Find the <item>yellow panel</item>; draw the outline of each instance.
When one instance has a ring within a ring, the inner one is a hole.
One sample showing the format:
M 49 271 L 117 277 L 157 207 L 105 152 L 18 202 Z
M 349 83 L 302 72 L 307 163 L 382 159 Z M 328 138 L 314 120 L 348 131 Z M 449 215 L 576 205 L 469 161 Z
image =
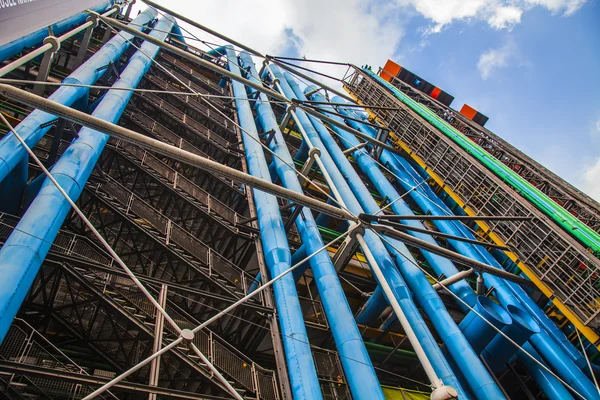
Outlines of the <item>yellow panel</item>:
M 553 290 L 542 281 L 539 278 L 531 268 L 522 262 L 516 254 L 510 251 L 503 251 L 538 288 L 565 316 L 584 336 L 600 350 L 600 337 L 590 328 L 583 324 L 577 315 L 557 297 L 554 294 Z M 395 142 L 395 147 L 403 149 L 418 165 L 428 172 L 429 176 L 470 216 L 476 216 L 474 210 L 465 204 L 463 200 L 447 186 L 439 176 L 428 168 L 425 162 L 418 156 L 402 141 L 397 137 L 394 133 L 390 132 L 390 136 Z M 489 225 L 482 221 L 478 221 L 479 227 L 488 234 L 490 239 L 497 244 L 503 246 L 507 246 L 503 240 L 490 229 Z M 371 111 L 367 110 L 371 118 L 386 126 L 386 123 L 375 116 Z M 364 105 L 361 101 L 344 86 L 344 88 L 359 104 Z

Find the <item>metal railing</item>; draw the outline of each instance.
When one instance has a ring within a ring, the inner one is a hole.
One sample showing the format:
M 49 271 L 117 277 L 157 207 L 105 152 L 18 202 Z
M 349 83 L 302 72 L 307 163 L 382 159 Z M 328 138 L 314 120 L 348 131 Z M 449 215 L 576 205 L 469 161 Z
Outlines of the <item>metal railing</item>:
M 72 360 L 24 320 L 16 317 L 0 347 L 0 359 L 11 362 L 46 368 L 55 371 L 61 371 L 85 375 L 90 375 L 87 371 Z M 58 399 L 80 399 L 95 390 L 90 386 L 48 377 L 36 376 L 24 376 L 13 373 L 7 385 L 20 384 L 22 392 L 27 393 L 27 386 L 31 385 L 33 388 L 31 394 L 44 395 L 49 398 Z M 109 392 L 99 396 L 103 399 L 118 399 Z
M 194 337 L 194 343 L 207 358 L 220 370 L 248 390 L 258 394 L 258 398 L 275 400 L 279 399 L 276 380 L 274 371 L 263 368 L 248 358 L 241 352 L 230 345 L 209 329 L 205 329 L 196 333 Z M 157 310 L 136 286 L 130 278 L 112 275 L 108 273 L 94 273 L 97 277 L 95 284 L 113 298 L 121 297 L 135 306 L 137 310 L 134 316 L 140 317 L 140 312 L 149 320 L 155 320 Z M 165 309 L 181 329 L 193 329 L 201 323 L 189 316 L 175 304 L 168 300 Z M 171 325 L 165 324 L 165 331 L 175 338 L 178 334 Z M 157 297 L 157 290 L 150 288 L 151 292 Z
M 513 216 L 526 216 L 534 218 L 528 221 L 492 221 L 488 223 L 490 229 L 515 251 L 521 261 L 569 308 L 580 318 L 584 325 L 595 327 L 599 326 L 600 300 L 600 261 L 586 252 L 584 248 L 560 228 L 556 226 L 532 204 L 523 198 L 448 138 L 425 122 L 384 87 L 356 67 L 352 74 L 346 76 L 345 87 L 363 103 L 390 108 L 371 110 L 395 135 L 411 153 L 421 159 L 433 173 L 440 177 L 444 184 L 460 197 L 462 201 L 478 215 Z
M 322 303 L 318 300 L 308 298 L 299 296 L 298 298 L 303 312 L 305 323 L 317 326 L 323 328 L 328 329 L 329 327 L 325 312 L 324 311 Z
M 447 118 L 448 122 L 459 131 L 463 133 L 503 163 L 508 166 L 577 217 L 596 231 L 600 231 L 600 211 L 598 204 L 586 195 L 513 146 L 490 131 L 471 121 L 458 112 L 454 112 L 451 118 Z M 390 83 L 416 101 L 425 105 L 441 117 L 447 116 L 449 108 L 394 77 Z
M 123 149 L 137 158 L 142 166 L 147 166 L 162 176 L 174 188 L 178 188 L 182 190 L 197 201 L 207 207 L 207 213 L 215 212 L 230 223 L 235 224 L 241 219 L 238 214 L 232 209 L 213 196 L 207 191 L 201 188 L 188 179 L 177 171 L 171 168 L 154 155 L 134 145 L 128 144 L 118 139 L 115 143 L 115 147 Z M 239 229 L 232 227 L 237 233 Z
M 150 132 L 171 143 L 175 146 L 192 153 L 209 159 L 216 162 L 216 160 L 181 137 L 157 122 L 147 115 L 141 112 L 134 112 L 126 110 L 124 114 L 125 116 L 137 124 L 142 126 Z M 245 195 L 245 190 L 243 185 L 221 177 L 210 174 L 213 176 L 227 186 L 228 186 L 240 193 Z
M 98 263 L 109 267 L 113 266 L 114 261 L 109 254 L 105 252 L 90 241 L 87 237 L 70 232 L 60 230 L 51 246 L 50 251 L 56 253 Z M 4 213 L 0 213 L 0 240 L 6 240 L 13 231 L 19 222 L 19 217 Z
M 240 268 L 198 239 L 192 234 L 151 206 L 139 197 L 108 176 L 109 180 L 105 183 L 98 183 L 93 190 L 97 192 L 103 192 L 118 200 L 123 206 L 127 214 L 132 213 L 141 218 L 161 234 L 167 246 L 171 240 L 208 267 L 210 275 L 215 273 L 222 277 L 246 295 L 250 283 L 254 279 Z

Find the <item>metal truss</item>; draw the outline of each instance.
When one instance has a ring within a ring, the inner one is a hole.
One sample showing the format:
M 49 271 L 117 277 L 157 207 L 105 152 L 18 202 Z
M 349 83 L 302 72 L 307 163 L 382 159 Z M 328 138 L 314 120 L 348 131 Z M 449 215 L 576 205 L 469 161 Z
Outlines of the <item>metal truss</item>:
M 394 133 L 398 141 L 397 145 L 407 152 L 412 158 L 421 162 L 428 172 L 439 179 L 438 184 L 445 190 L 450 190 L 460 206 L 476 215 L 515 216 L 533 217 L 528 221 L 487 221 L 490 237 L 511 247 L 515 254 L 512 258 L 522 269 L 547 296 L 563 305 L 561 309 L 573 322 L 579 321 L 579 326 L 597 328 L 600 305 L 596 300 L 600 295 L 598 284 L 600 261 L 591 255 L 567 233 L 557 226 L 517 193 L 442 134 L 430 126 L 384 88 L 355 66 L 353 72 L 344 79 L 345 87 L 363 103 L 392 108 L 396 110 L 376 109 L 370 111 Z
M 584 193 L 579 190 L 492 132 L 468 119 L 459 113 L 455 111 L 450 122 L 453 126 L 495 157 L 517 173 L 597 232 L 600 232 L 600 205 Z M 423 103 L 442 118 L 449 108 L 434 99 L 408 85 L 394 77 L 391 83 L 403 92 L 418 102 Z

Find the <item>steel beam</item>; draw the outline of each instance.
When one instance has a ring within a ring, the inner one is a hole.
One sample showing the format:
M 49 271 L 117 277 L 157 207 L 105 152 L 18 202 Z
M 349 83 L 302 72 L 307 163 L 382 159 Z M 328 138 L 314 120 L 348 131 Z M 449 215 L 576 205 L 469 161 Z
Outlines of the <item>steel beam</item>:
M 0 83 L 0 94 L 19 102 L 47 112 L 136 145 L 148 150 L 153 151 L 214 174 L 224 176 L 252 187 L 283 198 L 326 214 L 335 218 L 356 221 L 356 217 L 346 211 L 310 197 L 268 182 L 213 161 L 205 157 L 197 155 L 130 130 L 57 103 L 14 87 Z

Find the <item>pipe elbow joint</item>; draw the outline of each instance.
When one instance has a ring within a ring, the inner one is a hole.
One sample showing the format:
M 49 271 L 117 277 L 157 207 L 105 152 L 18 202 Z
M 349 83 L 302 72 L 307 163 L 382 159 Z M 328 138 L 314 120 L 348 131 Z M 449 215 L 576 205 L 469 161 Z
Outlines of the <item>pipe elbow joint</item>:
M 434 390 L 431 395 L 431 400 L 446 400 L 457 399 L 458 397 L 458 392 L 451 386 L 449 386 L 441 385 Z

